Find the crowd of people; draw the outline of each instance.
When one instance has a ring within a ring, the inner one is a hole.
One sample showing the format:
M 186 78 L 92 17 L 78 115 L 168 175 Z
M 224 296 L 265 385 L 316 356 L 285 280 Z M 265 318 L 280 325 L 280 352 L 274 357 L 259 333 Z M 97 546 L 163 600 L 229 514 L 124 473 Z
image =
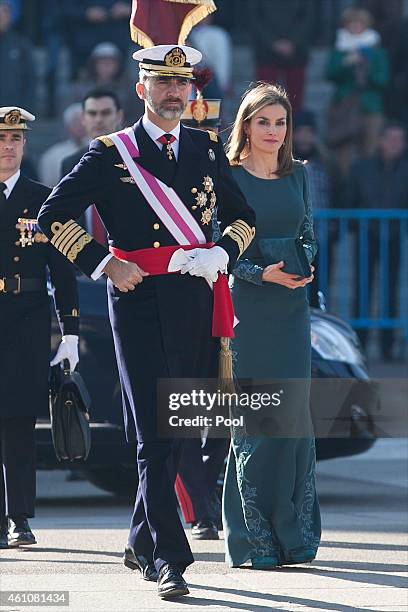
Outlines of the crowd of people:
M 393 189 L 392 197 L 371 199 L 371 207 L 407 208 L 404 175 L 406 148 L 408 81 L 406 69 L 407 61 L 408 19 L 407 8 L 403 1 L 395 0 L 385 3 L 372 0 L 293 0 L 289 3 L 279 0 L 254 0 L 249 11 L 247 4 L 230 0 L 192 30 L 188 43 L 204 52 L 205 64 L 214 74 L 205 92 L 207 98 L 228 100 L 230 104 L 224 104 L 223 127 L 227 136 L 229 116 L 224 115 L 227 106 L 233 108 L 246 85 L 232 81 L 233 52 L 234 44 L 245 44 L 252 50 L 254 61 L 253 79 L 282 84 L 287 90 L 294 112 L 294 149 L 299 159 L 307 159 L 314 208 L 367 208 L 366 197 L 350 190 L 349 178 L 354 175 L 364 159 L 371 158 L 381 162 L 381 190 L 386 190 L 387 182 L 401 184 L 401 190 Z M 28 175 L 53 187 L 61 177 L 63 158 L 89 143 L 87 115 L 80 110 L 88 93 L 96 89 L 114 92 L 120 105 L 124 125 L 131 125 L 143 114 L 143 106 L 134 93 L 134 70 L 128 59 L 130 50 L 129 27 L 131 2 L 111 0 L 59 3 L 44 1 L 36 3 L 35 27 L 24 20 L 25 0 L 0 0 L 0 7 L 0 105 L 12 99 L 18 105 L 61 120 L 59 131 L 63 140 L 44 151 L 37 164 L 27 156 L 22 166 Z M 323 77 L 333 88 L 328 108 L 306 109 L 304 92 L 307 85 L 307 68 L 316 46 L 327 51 Z M 42 102 L 36 76 L 41 70 L 35 63 L 34 45 L 39 45 L 45 50 L 45 95 Z M 329 225 L 327 257 L 329 268 L 329 287 L 339 233 L 334 222 Z M 396 134 L 402 144 L 384 158 L 380 150 L 389 133 Z M 390 278 L 398 278 L 401 263 L 396 249 L 389 253 Z M 63 48 L 68 52 L 68 78 L 62 82 L 58 75 L 59 59 Z M 396 314 L 396 283 L 389 281 L 390 317 Z M 350 306 L 349 317 L 362 317 L 357 300 Z M 317 304 L 318 273 L 311 289 L 313 302 Z M 385 358 L 396 356 L 395 351 L 382 351 Z M 364 343 L 368 334 L 362 329 L 361 338 Z M 370 279 L 376 268 L 371 265 Z M 18 78 L 4 78 L 11 73 Z M 99 129 L 106 129 L 101 119 Z

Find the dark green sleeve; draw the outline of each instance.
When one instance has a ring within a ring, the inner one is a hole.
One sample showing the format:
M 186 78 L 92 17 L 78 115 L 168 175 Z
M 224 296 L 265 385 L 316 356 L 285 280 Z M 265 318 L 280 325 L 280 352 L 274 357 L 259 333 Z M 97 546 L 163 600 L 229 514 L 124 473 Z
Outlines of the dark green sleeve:
M 301 167 L 303 174 L 303 196 L 305 207 L 305 215 L 300 228 L 299 236 L 302 240 L 309 263 L 312 264 L 318 249 L 313 226 L 313 216 L 312 205 L 310 197 L 309 180 L 306 168 L 303 166 Z
M 255 263 L 251 260 L 247 258 L 243 258 L 238 260 L 233 270 L 233 275 L 241 280 L 242 280 L 261 286 L 268 284 L 264 283 L 262 279 L 264 268 Z

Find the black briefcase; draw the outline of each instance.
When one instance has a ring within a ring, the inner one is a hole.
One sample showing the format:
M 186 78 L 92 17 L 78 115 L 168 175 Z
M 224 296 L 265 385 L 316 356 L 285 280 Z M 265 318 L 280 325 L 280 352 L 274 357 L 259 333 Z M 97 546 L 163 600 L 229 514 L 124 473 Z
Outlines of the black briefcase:
M 86 460 L 89 454 L 91 443 L 91 437 L 89 423 L 89 417 L 90 397 L 81 375 L 77 372 L 71 372 L 69 368 L 69 362 L 64 359 L 64 368 L 59 364 L 50 368 L 50 411 L 52 438 L 56 456 L 59 461 L 67 460 L 71 461 L 78 460 Z

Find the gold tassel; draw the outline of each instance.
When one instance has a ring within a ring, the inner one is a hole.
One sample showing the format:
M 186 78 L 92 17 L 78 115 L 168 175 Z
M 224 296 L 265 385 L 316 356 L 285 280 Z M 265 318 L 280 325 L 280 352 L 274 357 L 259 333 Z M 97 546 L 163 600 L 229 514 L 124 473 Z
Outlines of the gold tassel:
M 131 38 L 135 43 L 144 48 L 151 47 L 155 45 L 152 39 L 138 28 L 131 22 L 130 24 Z
M 186 15 L 181 25 L 177 44 L 180 45 L 184 44 L 192 28 L 211 13 L 218 9 L 217 8 L 213 0 L 165 0 L 168 2 L 181 3 L 195 5 Z M 131 38 L 135 43 L 144 48 L 156 45 L 146 33 L 141 31 L 134 23 L 135 11 L 137 7 L 137 3 L 134 3 L 130 24 Z
M 230 338 L 221 336 L 220 341 L 219 368 L 219 372 L 218 376 L 220 384 L 220 391 L 224 393 L 235 393 L 235 387 L 233 378 L 232 357 L 232 352 L 230 346 Z
M 185 17 L 181 26 L 178 41 L 178 45 L 184 45 L 187 38 L 194 26 L 196 25 L 210 14 L 216 10 L 216 7 L 213 0 L 201 0 L 200 5 L 193 8 Z M 196 0 L 185 3 L 198 4 Z M 184 2 L 187 0 L 172 0 L 176 2 Z

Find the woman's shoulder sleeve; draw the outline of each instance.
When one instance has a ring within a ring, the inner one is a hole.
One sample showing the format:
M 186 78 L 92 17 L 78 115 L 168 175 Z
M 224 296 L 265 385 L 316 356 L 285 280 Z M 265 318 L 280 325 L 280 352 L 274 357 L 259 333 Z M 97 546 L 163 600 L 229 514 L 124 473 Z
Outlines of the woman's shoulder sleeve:
M 292 175 L 294 179 L 299 186 L 299 187 L 303 188 L 304 184 L 307 179 L 307 176 L 306 163 L 302 161 L 298 160 L 294 160 L 293 164 L 293 168 Z

